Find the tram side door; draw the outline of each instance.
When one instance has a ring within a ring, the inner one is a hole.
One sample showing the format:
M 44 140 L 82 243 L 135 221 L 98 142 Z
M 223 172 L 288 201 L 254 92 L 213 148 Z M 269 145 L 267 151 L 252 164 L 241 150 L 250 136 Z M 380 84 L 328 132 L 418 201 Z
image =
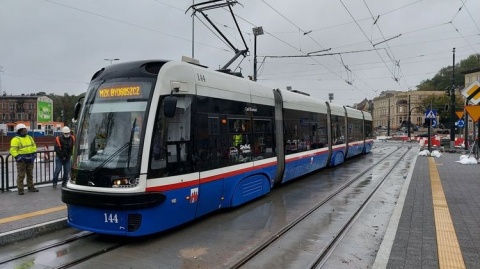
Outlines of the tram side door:
M 223 143 L 224 145 L 225 138 L 220 134 L 226 133 L 225 124 L 222 124 L 222 120 L 226 120 L 218 114 L 201 114 L 197 116 L 197 124 L 195 130 L 198 141 L 197 146 L 197 152 L 199 152 L 200 180 L 201 184 L 199 186 L 199 197 L 197 206 L 196 217 L 201 216 L 214 211 L 221 207 L 223 202 L 224 182 L 223 178 L 216 178 L 215 171 L 221 167 L 223 163 L 222 161 L 224 157 L 223 152 L 225 151 Z

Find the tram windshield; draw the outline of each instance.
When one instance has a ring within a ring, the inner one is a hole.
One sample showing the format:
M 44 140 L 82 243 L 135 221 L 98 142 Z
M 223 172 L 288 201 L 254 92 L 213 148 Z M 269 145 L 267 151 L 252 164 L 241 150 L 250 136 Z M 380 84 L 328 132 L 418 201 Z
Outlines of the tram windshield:
M 78 148 L 75 153 L 72 172 L 72 181 L 77 184 L 99 187 L 132 187 L 136 185 L 140 167 L 140 150 L 143 133 L 149 99 L 154 83 L 143 78 L 140 82 L 105 82 L 91 85 L 84 103 L 84 109 L 76 136 Z

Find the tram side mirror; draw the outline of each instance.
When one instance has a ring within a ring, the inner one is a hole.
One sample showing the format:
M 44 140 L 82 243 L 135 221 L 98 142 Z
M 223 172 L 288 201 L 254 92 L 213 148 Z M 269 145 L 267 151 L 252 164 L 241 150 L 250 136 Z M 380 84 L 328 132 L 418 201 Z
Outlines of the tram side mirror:
M 72 119 L 73 122 L 76 122 L 79 116 L 80 111 L 82 106 L 82 99 L 84 99 L 84 96 L 80 97 L 75 105 L 74 110 L 74 117 Z
M 78 118 L 81 107 L 81 103 L 79 102 L 78 101 L 75 105 L 74 110 L 74 115 L 73 119 L 76 121 Z
M 164 108 L 164 113 L 165 117 L 169 118 L 173 118 L 175 115 L 176 108 L 177 102 L 177 97 L 172 95 L 165 97 L 163 106 Z

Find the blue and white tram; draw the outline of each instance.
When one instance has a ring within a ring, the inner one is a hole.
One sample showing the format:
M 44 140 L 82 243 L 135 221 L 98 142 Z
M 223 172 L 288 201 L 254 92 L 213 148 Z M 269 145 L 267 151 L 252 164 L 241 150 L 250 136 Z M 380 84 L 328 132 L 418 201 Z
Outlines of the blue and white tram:
M 339 165 L 347 158 L 370 151 L 373 143 L 371 114 L 315 99 L 309 96 L 289 91 L 269 88 L 249 80 L 207 69 L 197 64 L 169 61 L 137 61 L 108 66 L 94 74 L 82 105 L 77 104 L 75 117 L 78 116 L 75 151 L 72 164 L 72 178 L 62 189 L 62 200 L 68 205 L 68 223 L 77 228 L 105 234 L 140 236 L 166 230 L 219 209 L 237 206 L 269 193 L 273 187 L 324 167 Z

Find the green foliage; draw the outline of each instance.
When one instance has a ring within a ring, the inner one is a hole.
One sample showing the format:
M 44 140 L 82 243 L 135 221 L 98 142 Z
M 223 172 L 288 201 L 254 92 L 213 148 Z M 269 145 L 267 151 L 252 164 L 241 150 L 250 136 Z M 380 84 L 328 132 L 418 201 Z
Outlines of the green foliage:
M 443 91 L 448 88 L 452 88 L 452 66 L 448 66 L 441 69 L 434 77 L 430 79 L 424 80 L 417 86 L 417 90 L 424 91 Z M 472 54 L 468 58 L 463 60 L 459 63 L 455 64 L 455 86 L 464 87 L 464 74 L 461 73 L 469 70 L 480 67 L 480 54 Z
M 440 96 L 428 96 L 422 99 L 422 103 L 421 106 L 425 109 L 436 109 L 439 116 L 439 123 L 449 129 L 450 123 L 450 110 L 444 109 L 451 106 L 451 97 L 444 95 Z M 432 79 L 423 80 L 417 87 L 417 90 L 424 91 L 441 91 L 445 92 L 446 89 L 452 89 L 452 66 L 442 68 Z M 454 65 L 455 67 L 455 86 L 460 88 L 464 87 L 465 76 L 463 72 L 480 67 L 480 54 L 474 54 Z M 458 94 L 455 103 L 455 110 L 459 111 L 463 109 L 463 105 L 462 98 L 458 98 Z
M 77 96 L 75 95 L 70 95 L 66 92 L 63 96 L 59 95 L 50 94 L 46 95 L 53 100 L 53 120 L 55 121 L 64 122 L 68 126 L 73 126 L 71 121 L 73 117 L 74 111 L 74 107 L 80 97 L 85 95 L 84 93 Z M 62 109 L 63 111 L 63 118 L 62 115 Z

